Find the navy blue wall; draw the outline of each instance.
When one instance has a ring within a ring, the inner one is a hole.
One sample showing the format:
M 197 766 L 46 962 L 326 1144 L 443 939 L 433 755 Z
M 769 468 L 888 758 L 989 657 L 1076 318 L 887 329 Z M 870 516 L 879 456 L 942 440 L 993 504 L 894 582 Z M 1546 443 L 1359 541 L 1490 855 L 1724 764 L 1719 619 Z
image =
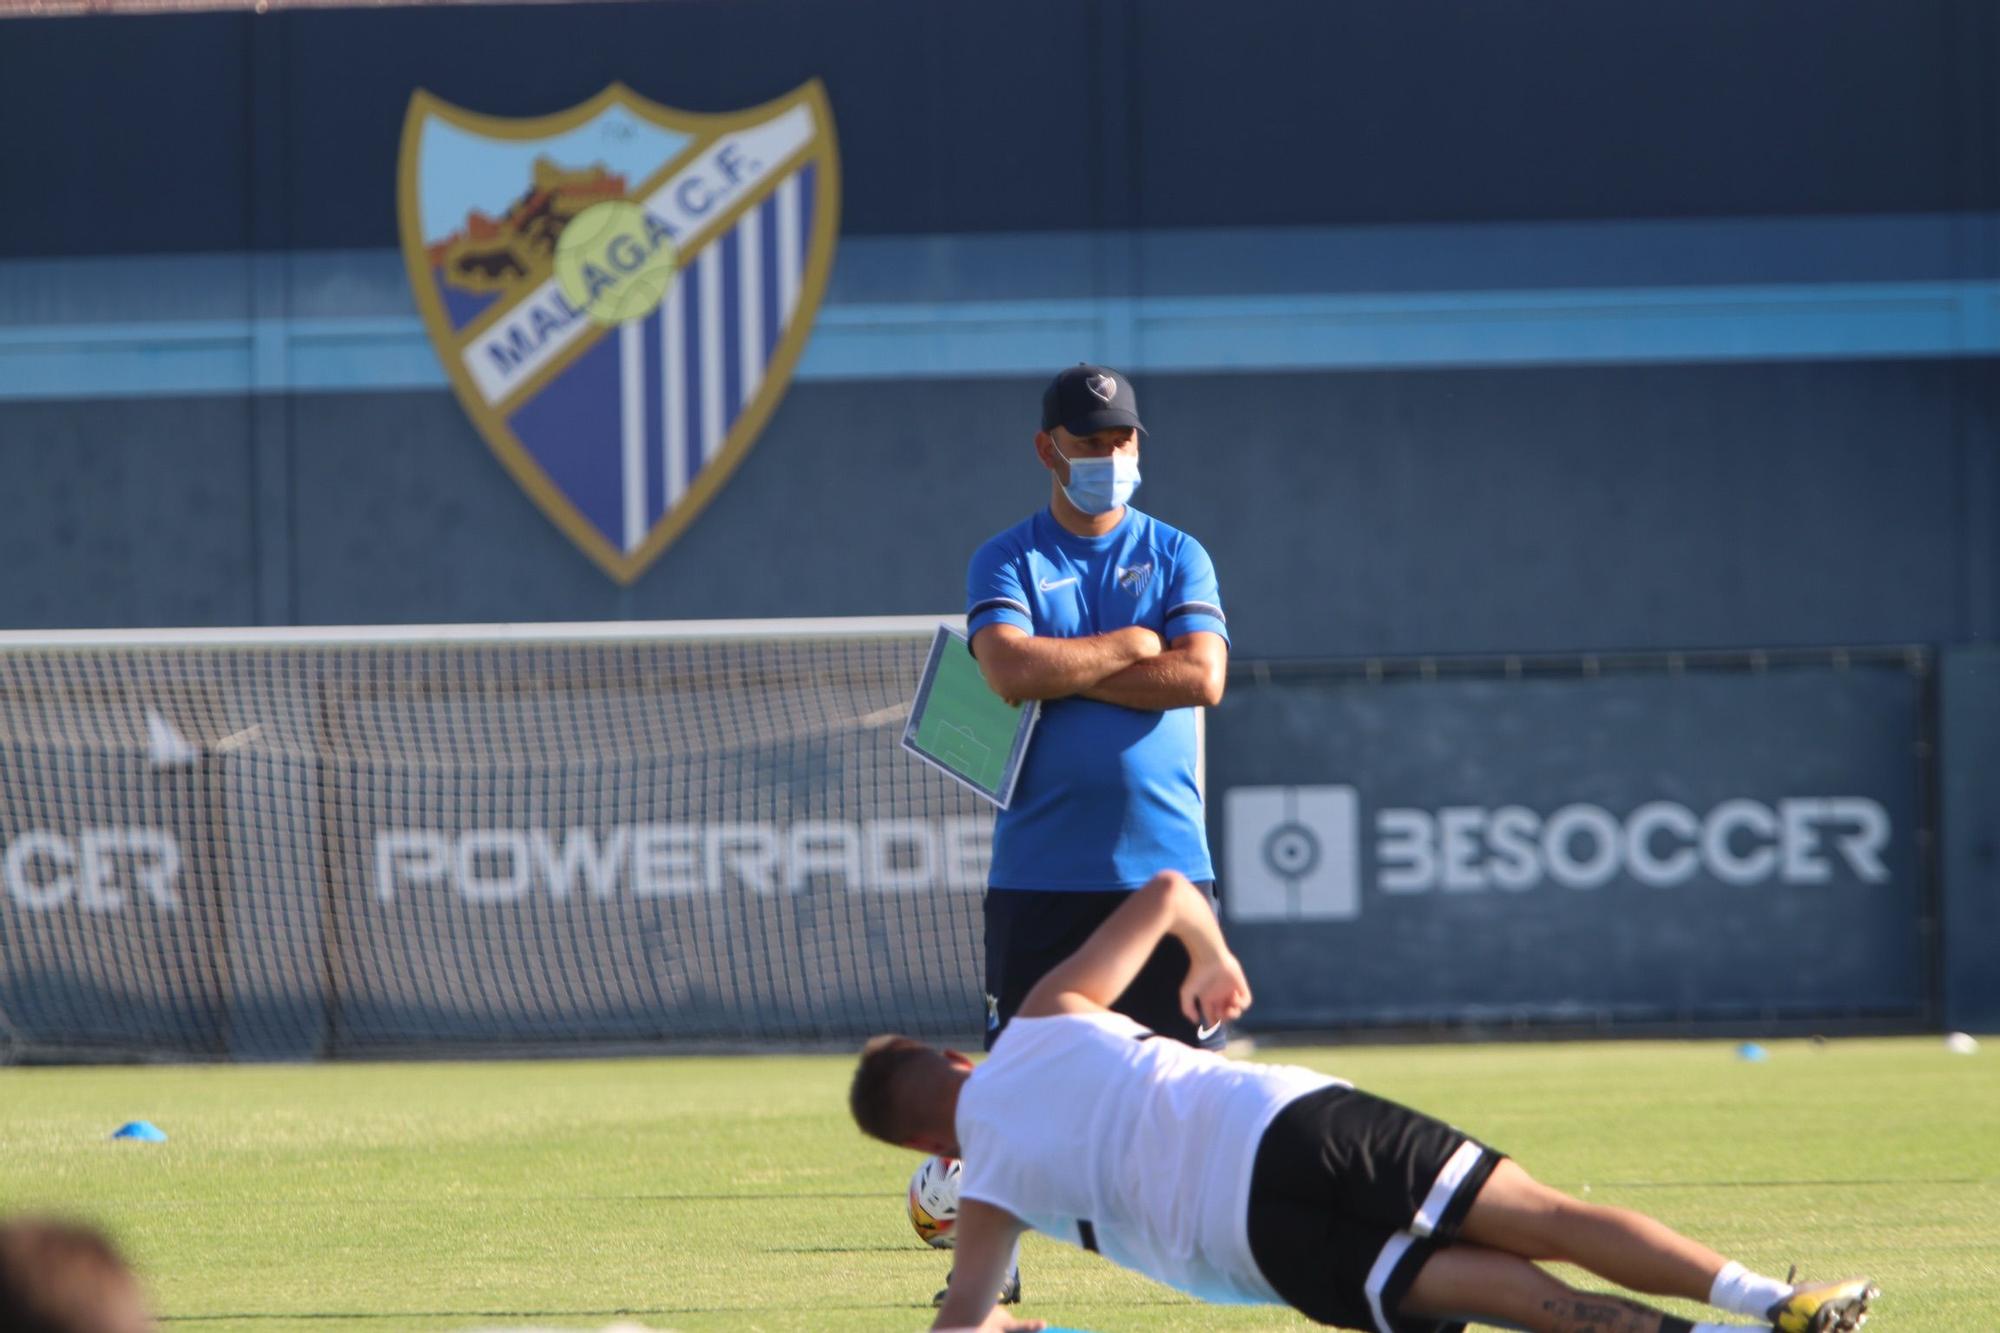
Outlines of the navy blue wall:
M 1157 377 L 1140 385 L 1151 423 L 1143 506 L 1200 537 L 1216 558 L 1241 655 L 1298 656 L 1965 641 L 1993 633 L 2000 498 L 1990 434 L 2000 382 L 1966 364 L 1861 364 Z M 259 595 L 285 599 L 299 623 L 917 613 L 956 608 L 970 546 L 1046 501 L 1046 476 L 1030 453 L 1038 383 L 987 379 L 795 385 L 747 463 L 685 536 L 632 588 L 615 586 L 532 507 L 445 393 L 304 395 L 286 401 L 290 442 L 276 459 L 252 451 L 245 403 L 210 399 L 0 404 L 0 474 L 29 496 L 1 534 L 0 624 L 36 626 L 230 624 L 256 620 Z M 279 493 L 252 503 L 275 469 Z
M 1940 787 L 1941 815 L 1942 912 L 1943 1020 L 1947 1027 L 1982 1032 L 2000 1031 L 2000 969 L 1994 965 L 1994 949 L 2000 942 L 2000 776 L 1996 776 L 1991 756 L 2000 751 L 2000 653 L 1986 648 L 1952 652 L 1942 660 L 1939 729 L 1944 741 Z
M 1506 4 L 1024 0 L 1013 4 L 686 2 L 15 21 L 0 29 L 0 171 L 53 185 L 13 192 L 0 215 L 0 331 L 169 324 L 246 255 L 320 256 L 322 278 L 283 277 L 309 314 L 408 306 L 390 266 L 387 297 L 352 298 L 335 255 L 393 256 L 398 137 L 413 88 L 494 115 L 549 113 L 619 80 L 676 107 L 732 110 L 820 77 L 833 102 L 842 159 L 846 291 L 875 303 L 937 299 L 932 243 L 979 232 L 1037 238 L 1053 227 L 1142 239 L 1072 279 L 1098 293 L 1277 293 L 1295 263 L 1318 291 L 1778 282 L 1989 281 L 2000 273 L 2000 168 L 1994 159 L 2000 15 L 1977 0 Z M 2000 622 L 2000 457 L 1993 362 L 1977 354 L 1732 363 L 1726 313 L 1701 345 L 1648 364 L 1290 373 L 1276 357 L 1217 374 L 1163 369 L 1139 375 L 1153 432 L 1142 503 L 1213 548 L 1245 655 L 1302 656 L 1983 640 Z M 0 393 L 0 492 L 7 497 L 0 623 L 11 627 L 881 613 L 953 609 L 969 547 L 1042 501 L 1044 479 L 1026 453 L 1040 375 L 925 370 L 906 379 L 878 368 L 795 383 L 747 463 L 665 557 L 628 589 L 601 575 L 525 498 L 442 389 L 32 399 L 33 383 Z M 1814 226 L 1848 214 L 1882 232 L 1822 230 L 1795 252 L 1776 231 L 1732 268 L 1728 236 L 1643 229 L 1750 215 Z M 150 266 L 127 286 L 101 264 L 86 283 L 47 263 L 112 255 Z M 1245 225 L 1303 238 L 1257 270 Z M 1005 266 L 952 279 L 991 302 L 1014 294 Z M 1415 264 L 1364 224 L 1414 224 Z M 249 277 L 235 317 L 271 314 Z M 1921 214 L 1922 254 L 1892 238 Z
M 732 110 L 822 77 L 842 133 L 849 234 L 1137 226 L 1154 227 L 1963 210 L 2000 206 L 1994 160 L 1996 20 L 1981 0 L 1684 0 L 1675 4 L 1454 0 L 1388 6 L 1353 0 L 1260 0 L 1246 7 L 1203 0 L 1016 0 L 1004 5 L 935 5 L 926 0 L 687 0 L 663 4 L 520 6 L 13 22 L 0 45 L 0 111 L 11 168 L 54 170 L 78 187 L 20 192 L 0 222 L 0 255 L 393 246 L 396 220 L 386 191 L 411 88 L 496 115 L 546 114 L 622 80 L 653 99 L 694 110 Z M 285 200 L 278 235 L 253 229 L 243 195 L 250 183 Z M 282 159 L 245 151 L 246 127 L 286 144 Z

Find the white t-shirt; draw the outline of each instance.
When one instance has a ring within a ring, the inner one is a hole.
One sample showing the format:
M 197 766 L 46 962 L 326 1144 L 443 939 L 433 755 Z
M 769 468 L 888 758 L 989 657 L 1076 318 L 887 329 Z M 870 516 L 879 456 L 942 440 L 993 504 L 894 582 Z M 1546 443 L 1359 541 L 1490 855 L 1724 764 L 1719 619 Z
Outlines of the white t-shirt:
M 1094 1013 L 1013 1019 L 985 1062 L 972 1072 L 960 1093 L 955 1123 L 964 1164 L 959 1195 L 1001 1208 L 1048 1236 L 1095 1249 L 1114 1261 L 1204 1300 L 1221 1303 L 1280 1303 L 1250 1256 L 1247 1211 L 1253 1165 L 1262 1135 L 1280 1109 L 1303 1094 L 1344 1082 L 1298 1067 L 1238 1062 L 1161 1037 L 1119 1014 Z

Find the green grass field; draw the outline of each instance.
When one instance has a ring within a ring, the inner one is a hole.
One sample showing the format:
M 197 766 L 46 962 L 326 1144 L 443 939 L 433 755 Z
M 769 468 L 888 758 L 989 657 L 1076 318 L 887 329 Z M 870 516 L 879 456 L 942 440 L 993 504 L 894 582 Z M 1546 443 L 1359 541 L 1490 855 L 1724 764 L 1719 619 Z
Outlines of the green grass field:
M 171 1326 L 205 1330 L 432 1330 L 519 1326 L 592 1328 L 623 1319 L 666 1330 L 921 1329 L 947 1260 L 917 1244 L 902 1215 L 901 1189 L 916 1158 L 862 1140 L 844 1116 L 847 1058 L 770 1058 L 272 1067 L 0 1069 L 0 1202 L 99 1220 L 132 1255 Z M 1648 1211 L 1764 1271 L 1875 1275 L 1887 1292 L 1870 1330 L 1978 1333 L 2000 1329 L 2000 1049 L 1956 1057 L 1931 1039 L 1771 1044 L 1768 1063 L 1742 1063 L 1725 1042 L 1283 1050 L 1281 1057 L 1332 1071 L 1462 1124 L 1561 1188 Z M 1305 1328 L 1283 1311 L 1202 1307 L 1072 1249 L 1030 1237 L 1024 1256 L 1027 1313 L 1094 1331 Z M 110 1142 L 108 1131 L 131 1118 L 152 1119 L 171 1135 L 164 1146 Z

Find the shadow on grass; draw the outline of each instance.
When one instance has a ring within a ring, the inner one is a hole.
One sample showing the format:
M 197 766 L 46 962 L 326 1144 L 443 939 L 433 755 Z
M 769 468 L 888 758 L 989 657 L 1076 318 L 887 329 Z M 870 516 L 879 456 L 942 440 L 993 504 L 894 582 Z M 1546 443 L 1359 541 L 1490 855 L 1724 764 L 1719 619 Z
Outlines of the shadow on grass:
M 796 1307 L 761 1304 L 614 1309 L 393 1311 L 247 1312 L 220 1314 L 161 1316 L 156 1321 L 164 1325 L 230 1321 L 400 1320 L 423 1319 L 535 1319 L 614 1318 L 641 1316 L 684 1316 L 741 1313 L 764 1314 L 789 1312 Z M 929 1310 L 929 1303 L 881 1302 L 839 1304 L 815 1301 L 813 1309 L 848 1311 L 884 1311 Z M 1078 1302 L 1066 1303 L 1078 1309 L 1128 1309 L 1140 1307 L 1189 1305 L 1185 1299 L 1143 1297 L 1118 1301 L 1115 1306 Z

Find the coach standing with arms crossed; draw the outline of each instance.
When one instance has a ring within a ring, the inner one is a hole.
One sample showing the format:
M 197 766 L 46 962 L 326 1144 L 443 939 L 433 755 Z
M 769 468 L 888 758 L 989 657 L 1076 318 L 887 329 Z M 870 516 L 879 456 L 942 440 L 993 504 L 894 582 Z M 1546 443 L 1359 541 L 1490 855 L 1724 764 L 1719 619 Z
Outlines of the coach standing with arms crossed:
M 1049 506 L 984 543 L 969 562 L 967 629 L 970 645 L 988 686 L 1007 701 L 1042 700 L 1042 710 L 1008 809 L 998 815 L 984 911 L 986 1046 L 990 1049 L 1036 982 L 1079 948 L 1126 898 L 1162 870 L 1178 870 L 1214 900 L 1197 767 L 1197 707 L 1219 703 L 1225 683 L 1228 640 L 1213 566 L 1197 540 L 1129 506 L 1139 484 L 1142 425 L 1132 384 L 1109 368 L 1082 364 L 1060 372 L 1044 392 L 1035 453 L 1052 478 Z M 1114 1008 L 1155 1032 L 1213 1050 L 1225 1043 L 1219 1022 L 1198 1027 L 1181 1014 L 1178 989 L 1189 968 L 1185 950 L 1171 935 L 1163 941 Z M 1019 1268 L 1011 1269 L 1001 1303 L 1020 1300 Z
M 986 1044 L 990 1047 L 1036 981 L 1077 949 L 1128 896 L 1162 870 L 1178 870 L 1212 896 L 1212 871 L 1197 780 L 1197 707 L 1219 703 L 1224 688 L 1229 640 L 1210 557 L 1195 539 L 1131 507 L 1140 479 L 1141 424 L 1134 390 L 1123 374 L 1083 364 L 1059 373 L 1044 393 L 1036 456 L 1052 475 L 1050 506 L 981 545 L 969 564 L 967 631 L 988 686 L 1008 701 L 1042 700 L 1042 711 L 1011 804 L 998 818 L 985 910 Z M 1180 1013 L 1179 986 L 1189 964 L 1179 944 L 1169 938 L 1118 1002 L 1118 1011 L 1161 1034 L 1215 1049 L 1225 1040 L 1217 1024 L 1197 1028 Z

